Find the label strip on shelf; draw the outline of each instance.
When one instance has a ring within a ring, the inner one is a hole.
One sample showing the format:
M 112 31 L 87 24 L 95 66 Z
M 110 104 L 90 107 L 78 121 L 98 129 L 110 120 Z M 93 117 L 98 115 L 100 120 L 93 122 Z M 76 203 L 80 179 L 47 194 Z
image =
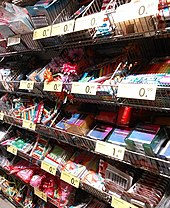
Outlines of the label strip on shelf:
M 81 94 L 92 95 L 96 95 L 97 89 L 98 84 L 96 83 L 86 83 L 76 82 L 72 82 L 72 86 L 71 93 L 76 94 Z
M 149 84 L 119 84 L 118 87 L 117 97 L 128 98 L 136 99 L 151 100 L 155 100 L 156 96 L 157 85 Z
M 15 155 L 17 155 L 18 149 L 15 147 L 11 145 L 7 147 L 7 151 Z
M 35 29 L 33 33 L 33 40 L 36 40 L 50 37 L 51 36 L 52 26 L 46 26 L 48 27 L 38 28 L 40 29 Z
M 65 171 L 63 171 L 62 170 L 60 179 L 64 181 L 77 188 L 79 188 L 80 183 L 80 179 L 75 176 L 74 176 L 71 174 Z
M 32 121 L 26 120 L 24 118 L 22 125 L 22 127 L 35 131 L 36 127 L 36 123 L 35 125 Z
M 45 82 L 44 85 L 43 91 L 60 92 L 62 91 L 62 84 L 64 83 L 57 81 L 52 81 L 50 82 Z
M 138 208 L 136 206 L 129 203 L 125 201 L 124 200 L 114 196 L 112 196 L 111 206 L 115 208 Z
M 55 166 L 51 165 L 48 163 L 44 161 L 42 161 L 41 164 L 41 169 L 55 176 L 56 174 L 57 168 Z
M 3 120 L 4 118 L 4 113 L 2 112 L 0 112 L 0 120 L 4 121 Z
M 72 20 L 68 21 L 52 25 L 51 37 L 52 36 L 63 35 L 65 34 L 72 33 L 74 28 L 75 20 Z
M 36 188 L 34 188 L 34 194 L 46 202 L 47 202 L 47 195 L 43 192 Z
M 34 86 L 34 81 L 30 81 L 22 80 L 20 82 L 19 89 L 29 90 L 33 90 Z
M 81 17 L 76 19 L 74 32 L 88 29 L 97 27 L 102 25 L 103 24 L 103 20 L 105 15 L 104 12 L 100 12 L 98 13 L 92 14 L 87 16 Z
M 11 46 L 15 45 L 20 44 L 21 40 L 22 39 L 18 36 L 14 36 L 12 37 L 8 37 L 7 40 L 7 45 L 8 47 Z
M 96 152 L 112 157 L 116 159 L 123 160 L 124 158 L 125 151 L 125 147 L 123 147 L 109 143 L 100 141 L 97 141 L 96 144 L 95 148 L 95 152 Z

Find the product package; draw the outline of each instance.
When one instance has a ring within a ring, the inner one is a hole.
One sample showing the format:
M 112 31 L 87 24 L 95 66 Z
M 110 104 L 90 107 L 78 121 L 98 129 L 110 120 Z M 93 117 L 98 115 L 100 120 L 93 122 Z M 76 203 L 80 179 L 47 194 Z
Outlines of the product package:
M 142 177 L 125 193 L 124 192 L 124 196 L 131 204 L 139 206 L 143 208 L 147 207 L 151 208 L 155 208 L 161 200 L 166 191 L 166 190 L 168 186 L 168 179 L 166 179 L 157 175 L 152 175 L 149 173 L 143 173 Z
M 30 156 L 38 160 L 44 159 L 42 158 L 49 152 L 51 148 L 48 144 L 49 141 L 45 139 L 38 137 L 34 146 L 30 154 Z
M 122 146 L 126 146 L 125 139 L 131 131 L 130 129 L 122 128 L 115 128 L 112 132 L 107 138 L 106 141 L 114 144 Z
M 128 148 L 134 151 L 140 152 L 151 156 L 154 156 L 158 154 L 164 142 L 168 139 L 165 129 L 160 127 L 159 125 L 145 124 L 138 124 L 125 140 L 127 147 Z
M 90 130 L 88 134 L 86 135 L 89 137 L 93 139 L 100 140 L 102 141 L 105 140 L 105 139 L 112 130 L 114 128 L 108 125 L 98 124 L 91 130 Z

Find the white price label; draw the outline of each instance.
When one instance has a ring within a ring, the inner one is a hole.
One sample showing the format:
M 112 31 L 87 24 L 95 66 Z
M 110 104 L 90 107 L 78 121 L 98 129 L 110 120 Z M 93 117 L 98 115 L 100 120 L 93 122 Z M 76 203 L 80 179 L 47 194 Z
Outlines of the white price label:
M 2 112 L 0 112 L 0 120 L 3 120 L 4 118 L 4 113 Z
M 52 29 L 51 36 L 54 36 L 67 34 L 73 32 L 74 25 L 75 21 L 73 20 L 69 20 L 71 21 L 68 21 L 57 24 L 52 25 Z
M 120 146 L 105 142 L 99 141 L 97 141 L 96 144 L 95 151 L 102 154 L 112 157 L 117 159 L 122 160 L 124 159 L 125 149 L 125 148 Z
M 62 170 L 60 179 L 64 181 L 77 188 L 79 188 L 80 183 L 80 179 L 65 171 L 63 171 Z
M 76 94 L 83 94 L 92 95 L 96 95 L 97 89 L 98 84 L 96 83 L 86 83 L 76 82 L 72 82 L 72 86 L 71 93 Z
M 136 99 L 151 100 L 155 100 L 156 95 L 156 91 L 157 87 L 156 85 L 146 84 L 119 84 L 118 87 L 117 97 L 129 98 Z
M 33 33 L 33 40 L 41 39 L 46 38 L 51 36 L 51 32 L 52 28 L 51 26 L 46 26 L 48 27 L 38 28 L 40 29 L 35 29 Z
M 44 85 L 44 89 L 42 90 L 46 91 L 61 92 L 62 90 L 62 82 L 54 81 L 50 82 L 45 82 Z
M 124 200 L 114 196 L 112 196 L 112 199 L 111 206 L 115 208 L 138 208 L 136 206 L 129 203 L 125 201 Z
M 34 81 L 27 81 L 23 80 L 19 82 L 21 83 L 20 84 L 19 89 L 32 90 L 33 90 L 34 85 Z
M 102 12 L 94 14 L 79 18 L 76 19 L 74 32 L 88 29 L 100 26 L 102 25 L 104 17 L 104 13 Z
M 8 37 L 7 42 L 7 46 L 11 46 L 19 44 L 21 41 L 20 37 L 18 36 L 14 36 L 12 37 Z
M 23 122 L 22 127 L 35 131 L 36 127 L 36 123 L 35 125 L 32 121 L 27 120 L 23 120 Z
M 127 3 L 120 6 L 116 9 L 116 13 L 113 13 L 113 18 L 115 23 L 121 22 L 138 18 L 140 18 L 148 16 L 156 15 L 158 12 L 158 0 L 152 0 L 148 1 L 144 0 L 139 0 L 141 1 Z

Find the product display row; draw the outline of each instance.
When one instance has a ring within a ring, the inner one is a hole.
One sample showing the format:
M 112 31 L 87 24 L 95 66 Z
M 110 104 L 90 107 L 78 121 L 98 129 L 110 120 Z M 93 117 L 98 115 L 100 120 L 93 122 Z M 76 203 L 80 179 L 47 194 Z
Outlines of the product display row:
M 169 37 L 170 15 L 170 0 L 39 0 L 6 0 L 0 4 L 0 147 L 0 193 L 17 207 L 40 208 L 161 208 L 170 208 L 170 173 L 169 169 L 170 163 L 170 118 L 169 114 L 170 106 L 169 98 L 170 86 L 170 41 Z
M 6 2 L 0 7 L 1 13 L 0 21 L 1 35 L 2 39 L 0 48 L 1 54 L 12 54 L 12 52 L 17 52 L 35 50 L 41 50 L 41 49 L 55 46 L 61 48 L 66 48 L 69 46 L 84 45 L 89 44 L 87 45 L 95 44 L 96 41 L 100 43 L 103 41 L 113 41 L 119 39 L 132 37 L 148 37 L 168 33 L 169 29 L 169 7 L 170 3 L 169 0 L 160 0 L 154 1 L 154 0 L 147 2 L 144 0 L 132 1 L 120 0 L 90 0 L 86 1 L 74 0 L 69 1 L 67 0 L 62 1 L 56 0 L 49 0 L 47 1 L 38 1 L 33 5 L 27 6 L 24 8 L 16 5 L 18 1 L 12 1 L 13 4 Z M 36 39 L 41 41 L 32 41 Z
M 56 199 L 57 207 L 77 207 L 69 205 L 73 203 L 77 190 L 77 180 L 81 180 L 81 183 L 86 184 L 96 189 L 101 192 L 106 192 L 107 196 L 112 196 L 112 204 L 113 208 L 116 200 L 124 199 L 123 200 L 135 205 L 134 207 L 156 207 L 165 202 L 167 197 L 164 196 L 166 192 L 168 196 L 169 179 L 154 175 L 115 161 L 110 161 L 110 162 L 100 158 L 100 157 L 84 151 L 75 151 L 67 146 L 60 145 L 56 143 L 48 141 L 44 138 L 39 137 L 32 147 L 28 147 L 34 137 L 28 136 L 27 132 L 14 128 L 9 131 L 5 132 L 5 126 L 1 127 L 1 147 L 8 145 L 7 150 L 3 148 L 2 151 L 7 153 L 2 156 L 0 165 L 2 170 L 3 170 L 8 174 L 16 176 L 16 179 L 20 179 L 25 184 L 34 187 L 34 193 L 30 194 L 30 198 L 25 200 L 30 203 L 30 207 L 34 207 L 33 202 L 34 194 L 42 198 L 45 202 L 49 198 Z M 24 160 L 18 157 L 13 158 L 13 156 L 9 154 L 10 150 L 9 146 L 17 149 L 35 160 L 42 160 L 40 169 L 37 163 L 33 165 L 30 163 L 28 158 Z M 17 201 L 16 196 L 17 195 L 25 193 L 26 186 L 21 185 L 22 186 L 21 193 L 16 190 L 9 194 L 16 202 L 24 204 L 22 195 Z M 68 175 L 74 176 L 72 178 L 71 185 L 65 182 Z M 44 197 L 37 195 L 37 189 L 43 193 Z M 2 176 L 3 185 L 8 182 Z M 36 204 L 36 207 L 46 207 L 46 206 Z M 52 167 L 51 171 L 44 167 Z M 147 196 L 143 196 L 143 192 L 147 192 Z M 53 176 L 55 171 L 57 171 L 57 176 Z M 101 206 L 105 207 L 108 205 L 104 205 L 101 201 Z M 86 186 L 81 187 L 86 190 Z M 6 195 L 6 190 L 2 190 Z M 12 134 L 16 135 L 11 138 Z M 49 173 L 43 171 L 45 170 L 49 172 Z M 148 177 L 150 178 L 148 182 Z M 85 203 L 90 203 L 89 201 Z

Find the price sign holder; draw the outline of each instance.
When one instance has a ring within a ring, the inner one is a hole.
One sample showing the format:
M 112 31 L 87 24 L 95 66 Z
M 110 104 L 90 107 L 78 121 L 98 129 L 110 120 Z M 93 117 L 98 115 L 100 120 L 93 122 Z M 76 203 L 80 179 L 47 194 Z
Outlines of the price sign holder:
M 18 36 L 8 37 L 7 41 L 7 45 L 8 47 L 11 46 L 15 45 L 20 44 L 21 40 L 20 36 L 16 35 Z
M 62 170 L 60 179 L 64 181 L 77 188 L 79 188 L 80 183 L 80 179 L 65 171 L 63 171 Z
M 0 120 L 4 121 L 3 120 L 4 118 L 4 113 L 2 112 L 0 112 Z
M 155 100 L 157 87 L 156 85 L 148 84 L 119 84 L 118 87 L 117 97 L 129 98 L 136 99 L 151 100 Z
M 152 0 L 148 1 L 141 1 L 133 3 L 133 2 L 127 4 L 121 5 L 121 6 L 117 8 L 115 13 L 113 13 L 113 18 L 115 23 L 117 23 L 134 19 L 150 16 L 155 15 L 158 13 L 158 0 Z M 123 13 L 125 15 L 120 15 Z
M 96 142 L 95 150 L 96 152 L 112 157 L 117 159 L 122 160 L 124 159 L 125 149 L 125 148 L 120 146 L 105 142 L 99 141 Z
M 113 196 L 112 195 L 112 199 L 111 206 L 115 208 L 138 208 L 136 206 L 129 203 L 117 197 Z
M 72 86 L 71 93 L 76 94 L 83 94 L 92 95 L 96 95 L 97 89 L 98 84 L 96 83 L 86 83 L 76 82 L 72 82 Z
M 34 194 L 46 202 L 47 202 L 47 195 L 43 192 L 39 190 L 36 188 L 34 188 Z
M 76 19 L 74 32 L 88 29 L 97 27 L 102 25 L 103 23 L 104 16 L 104 12 L 101 12 L 97 13 L 86 16 L 79 18 Z
M 47 172 L 55 176 L 56 175 L 56 171 L 57 171 L 56 167 L 51 165 L 44 161 L 42 161 L 41 164 L 41 169 L 42 169 Z
M 21 83 L 20 84 L 19 89 L 29 90 L 33 90 L 34 86 L 34 81 L 27 81 L 23 80 L 19 82 Z
M 35 125 L 32 121 L 27 120 L 23 120 L 22 128 L 23 127 L 27 129 L 29 129 L 35 131 L 36 127 L 36 123 Z
M 52 29 L 51 36 L 63 35 L 65 34 L 72 33 L 74 28 L 75 21 L 73 20 L 69 20 L 71 21 L 68 21 L 52 25 Z
M 54 81 L 51 82 L 45 82 L 44 85 L 43 91 L 60 92 L 62 91 L 62 82 Z
M 46 26 L 48 27 L 38 28 L 40 29 L 35 29 L 33 33 L 33 40 L 36 40 L 50 37 L 51 35 L 52 26 Z
M 17 155 L 17 153 L 18 149 L 15 147 L 11 145 L 7 147 L 7 151 L 15 155 Z

